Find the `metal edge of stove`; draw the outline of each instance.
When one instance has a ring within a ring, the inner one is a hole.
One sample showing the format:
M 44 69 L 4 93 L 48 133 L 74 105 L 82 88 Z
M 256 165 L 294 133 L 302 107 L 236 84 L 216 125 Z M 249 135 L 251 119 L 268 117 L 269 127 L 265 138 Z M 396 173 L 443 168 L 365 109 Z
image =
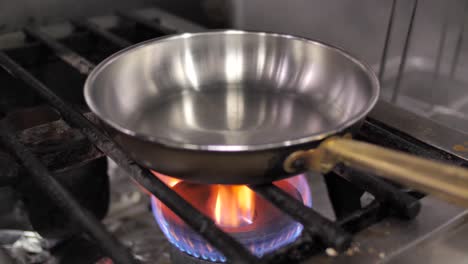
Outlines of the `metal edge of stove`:
M 368 116 L 419 140 L 427 144 L 451 154 L 468 162 L 468 134 L 461 131 L 449 128 L 432 120 L 425 118 L 382 100 L 380 100 Z
M 420 257 L 430 257 L 431 252 L 425 251 L 420 247 L 422 242 L 434 241 L 448 230 L 460 227 L 460 220 L 464 225 L 468 225 L 467 218 L 468 210 L 452 205 L 428 196 L 421 200 L 422 207 L 419 216 L 415 219 L 411 221 L 405 221 L 394 218 L 390 218 L 371 226 L 355 235 L 353 244 L 348 251 L 341 255 L 335 256 L 320 255 L 309 259 L 303 264 L 318 264 L 325 263 L 329 264 L 333 263 L 337 264 L 344 263 L 351 264 L 358 263 L 362 264 L 373 263 L 412 263 L 410 262 L 401 262 L 404 257 L 410 256 L 414 250 L 419 250 Z M 460 252 L 460 258 L 467 257 L 466 252 Z

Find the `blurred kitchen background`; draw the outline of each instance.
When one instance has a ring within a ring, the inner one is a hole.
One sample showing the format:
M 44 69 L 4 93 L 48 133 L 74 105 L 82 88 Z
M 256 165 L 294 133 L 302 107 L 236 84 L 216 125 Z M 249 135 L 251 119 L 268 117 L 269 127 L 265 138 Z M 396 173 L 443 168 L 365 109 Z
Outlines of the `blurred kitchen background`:
M 28 0 L 18 0 L 13 3 L 9 1 L 0 1 L 0 34 L 15 31 L 24 26 L 34 24 L 41 25 L 55 23 L 75 18 L 105 15 L 117 10 L 134 9 L 157 6 L 210 28 L 231 28 L 278 32 L 309 37 L 342 47 L 372 65 L 376 72 L 379 72 L 386 40 L 388 40 L 388 52 L 386 57 L 385 70 L 382 75 L 383 97 L 404 108 L 457 130 L 468 131 L 468 89 L 465 85 L 468 81 L 467 67 L 468 57 L 465 41 L 468 4 L 463 0 L 419 0 L 414 16 L 412 30 L 408 33 L 415 1 L 396 1 L 392 30 L 389 39 L 386 38 L 393 0 L 225 0 L 183 0 L 169 1 L 139 0 L 135 1 L 119 0 L 112 1 L 108 0 L 95 1 L 49 0 L 38 1 Z M 407 50 L 400 80 L 397 81 L 406 43 Z

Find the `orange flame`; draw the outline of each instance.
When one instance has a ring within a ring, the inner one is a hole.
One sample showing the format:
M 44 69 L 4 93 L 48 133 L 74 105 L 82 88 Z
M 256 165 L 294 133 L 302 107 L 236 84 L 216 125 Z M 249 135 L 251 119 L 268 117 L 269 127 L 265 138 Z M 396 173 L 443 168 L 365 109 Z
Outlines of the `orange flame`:
M 151 172 L 161 180 L 167 185 L 170 187 L 172 187 L 174 186 L 182 180 L 178 179 L 177 179 L 151 170 Z
M 256 197 L 254 192 L 245 185 L 206 185 L 192 184 L 184 182 L 184 184 L 179 186 L 180 180 L 154 171 L 150 171 L 157 177 L 170 187 L 174 189 L 181 195 L 202 211 L 213 219 L 219 227 L 232 228 L 241 227 L 249 225 L 254 222 L 255 212 L 255 205 Z M 204 195 L 194 195 L 200 188 L 204 190 Z M 201 206 L 196 206 L 199 202 Z
M 255 195 L 246 185 L 235 186 L 216 185 L 216 196 L 214 208 L 214 219 L 217 224 L 223 227 L 237 227 L 249 224 L 252 224 L 254 216 L 255 206 Z

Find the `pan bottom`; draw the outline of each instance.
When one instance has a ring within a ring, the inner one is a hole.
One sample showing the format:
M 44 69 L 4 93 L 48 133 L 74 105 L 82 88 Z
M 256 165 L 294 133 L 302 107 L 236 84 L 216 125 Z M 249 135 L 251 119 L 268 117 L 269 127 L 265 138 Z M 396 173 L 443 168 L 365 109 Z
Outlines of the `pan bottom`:
M 347 119 L 346 115 L 340 108 L 330 103 L 318 102 L 307 95 L 286 91 L 272 89 L 243 89 L 229 86 L 224 89 L 214 89 L 204 88 L 199 91 L 191 90 L 186 90 L 166 96 L 158 96 L 156 100 L 149 98 L 147 104 L 141 105 L 138 111 L 128 122 L 137 132 L 148 135 L 173 141 L 198 145 L 254 145 L 276 143 L 305 137 L 331 130 Z

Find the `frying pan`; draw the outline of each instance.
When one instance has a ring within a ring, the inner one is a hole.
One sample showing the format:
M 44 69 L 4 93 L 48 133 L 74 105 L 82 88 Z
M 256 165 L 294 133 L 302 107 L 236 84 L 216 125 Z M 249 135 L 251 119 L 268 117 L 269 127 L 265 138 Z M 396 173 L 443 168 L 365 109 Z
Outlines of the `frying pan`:
M 168 175 L 192 182 L 226 184 L 258 184 L 270 182 L 309 170 L 325 173 L 340 163 L 400 182 L 458 203 L 468 205 L 468 170 L 416 157 L 353 140 L 351 137 L 378 100 L 380 87 L 377 79 L 369 67 L 342 50 L 320 42 L 287 35 L 229 30 L 190 34 L 181 34 L 147 41 L 119 52 L 99 64 L 89 76 L 85 85 L 85 98 L 90 108 L 103 122 L 115 140 L 134 159 L 142 165 Z

